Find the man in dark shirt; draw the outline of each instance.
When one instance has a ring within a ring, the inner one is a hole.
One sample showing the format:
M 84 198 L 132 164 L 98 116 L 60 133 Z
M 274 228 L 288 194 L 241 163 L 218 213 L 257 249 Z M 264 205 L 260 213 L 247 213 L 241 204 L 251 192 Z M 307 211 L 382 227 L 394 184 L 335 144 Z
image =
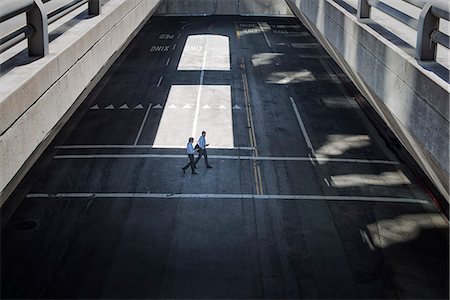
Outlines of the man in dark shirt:
M 202 134 L 198 140 L 199 152 L 197 159 L 195 160 L 194 167 L 201 158 L 203 155 L 205 158 L 205 163 L 207 168 L 212 168 L 212 167 L 208 162 L 206 147 L 210 144 L 206 144 L 206 132 L 202 130 Z

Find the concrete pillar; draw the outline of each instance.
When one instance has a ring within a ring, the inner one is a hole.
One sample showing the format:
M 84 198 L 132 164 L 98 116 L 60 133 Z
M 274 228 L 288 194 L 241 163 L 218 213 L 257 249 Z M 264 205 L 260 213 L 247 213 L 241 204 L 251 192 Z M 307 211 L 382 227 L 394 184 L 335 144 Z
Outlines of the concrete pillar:
M 369 4 L 367 0 L 358 0 L 357 15 L 358 20 L 370 18 L 370 10 L 371 6 Z
M 27 24 L 33 28 L 33 33 L 28 39 L 28 50 L 30 56 L 37 56 L 41 57 L 47 55 L 49 51 L 48 23 L 47 16 L 45 11 L 44 6 L 41 0 L 35 0 L 33 5 L 31 9 L 27 11 L 26 16 Z
M 437 44 L 433 42 L 432 37 L 433 32 L 439 28 L 439 18 L 432 14 L 432 5 L 428 3 L 423 8 L 420 15 L 418 22 L 417 34 L 416 53 L 416 59 L 420 60 L 425 61 L 435 60 L 437 48 Z
M 88 4 L 88 9 L 89 15 L 97 15 L 101 14 L 101 0 L 90 0 Z

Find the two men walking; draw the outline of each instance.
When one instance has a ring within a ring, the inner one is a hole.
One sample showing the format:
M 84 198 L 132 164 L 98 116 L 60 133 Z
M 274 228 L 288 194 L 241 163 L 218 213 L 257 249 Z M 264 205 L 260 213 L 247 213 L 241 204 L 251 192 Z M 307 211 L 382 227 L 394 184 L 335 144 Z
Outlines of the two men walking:
M 198 152 L 198 156 L 194 162 L 194 157 L 195 151 L 193 144 L 194 138 L 190 137 L 186 147 L 187 155 L 188 153 L 189 162 L 187 165 L 182 168 L 183 172 L 184 173 L 191 166 L 192 174 L 196 175 L 199 173 L 195 172 L 196 166 L 196 165 L 203 155 L 204 155 L 206 168 L 212 168 L 212 166 L 208 163 L 207 152 L 206 147 L 210 145 L 206 143 L 206 132 L 202 130 L 202 134 L 199 138 L 197 144 L 195 148 L 199 148 Z

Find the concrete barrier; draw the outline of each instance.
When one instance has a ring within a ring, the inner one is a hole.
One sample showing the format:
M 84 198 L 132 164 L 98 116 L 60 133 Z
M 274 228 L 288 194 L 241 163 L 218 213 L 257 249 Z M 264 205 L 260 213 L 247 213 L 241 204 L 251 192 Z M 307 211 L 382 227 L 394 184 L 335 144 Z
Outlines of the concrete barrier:
M 429 70 L 433 68 L 432 63 L 422 63 L 417 61 L 368 26 L 357 21 L 356 17 L 331 0 L 287 0 L 292 10 L 315 36 L 355 84 L 370 104 L 392 131 L 447 200 L 448 202 L 449 197 L 449 83 Z
M 30 62 L 21 55 L 23 48 L 19 45 L 2 54 L 1 62 L 4 67 L 11 63 L 15 68 L 2 70 L 1 80 L 0 103 L 0 202 L 1 206 L 45 148 L 51 139 L 69 116 L 93 87 L 95 83 L 105 72 L 137 31 L 158 7 L 160 0 L 111 0 L 103 6 L 102 15 L 91 18 L 87 17 L 78 21 L 59 37 L 50 43 L 50 54 L 43 58 Z M 72 15 L 77 16 L 75 11 Z
M 294 16 L 291 10 L 285 1 L 286 0 L 164 0 L 155 14 L 163 16 L 178 15 L 256 15 L 279 16 Z

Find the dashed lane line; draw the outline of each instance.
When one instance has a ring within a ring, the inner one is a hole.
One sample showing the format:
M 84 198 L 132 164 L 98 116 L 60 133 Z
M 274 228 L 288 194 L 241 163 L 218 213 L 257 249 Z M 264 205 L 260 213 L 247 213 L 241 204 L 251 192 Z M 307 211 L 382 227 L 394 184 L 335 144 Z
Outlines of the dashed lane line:
M 158 84 L 157 82 L 157 87 L 160 87 L 161 83 L 163 79 L 163 77 L 162 75 L 159 79 Z

